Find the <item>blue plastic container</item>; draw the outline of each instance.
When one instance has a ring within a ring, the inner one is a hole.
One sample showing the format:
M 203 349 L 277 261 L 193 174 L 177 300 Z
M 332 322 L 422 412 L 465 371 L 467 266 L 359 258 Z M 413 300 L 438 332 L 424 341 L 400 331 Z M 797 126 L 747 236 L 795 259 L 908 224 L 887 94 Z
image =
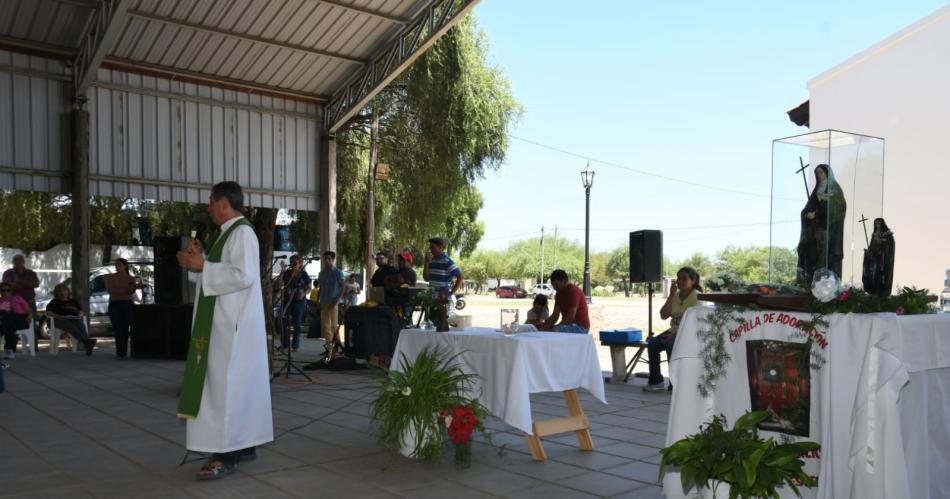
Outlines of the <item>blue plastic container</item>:
M 633 328 L 625 328 L 627 329 L 615 330 L 603 330 L 599 332 L 601 342 L 610 343 L 634 343 L 642 341 L 643 335 L 641 330 Z

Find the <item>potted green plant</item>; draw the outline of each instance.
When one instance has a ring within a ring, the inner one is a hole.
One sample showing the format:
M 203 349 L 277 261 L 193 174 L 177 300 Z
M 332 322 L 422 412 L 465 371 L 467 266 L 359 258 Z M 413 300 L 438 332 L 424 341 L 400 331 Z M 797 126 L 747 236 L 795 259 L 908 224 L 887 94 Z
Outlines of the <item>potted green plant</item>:
M 804 442 L 779 444 L 773 438 L 763 439 L 758 436 L 757 429 L 759 424 L 771 417 L 768 411 L 748 412 L 739 418 L 731 430 L 727 430 L 725 419 L 721 417 L 714 417 L 711 423 L 699 433 L 684 438 L 661 450 L 660 479 L 668 466 L 679 467 L 683 489 L 687 491 L 696 485 L 701 497 L 730 498 L 779 498 L 777 488 L 787 485 L 801 498 L 798 484 L 813 488 L 818 482 L 803 471 L 804 461 L 800 458 L 803 454 L 817 450 L 820 446 L 813 442 Z
M 372 419 L 378 423 L 381 443 L 388 448 L 399 450 L 409 457 L 422 460 L 437 460 L 442 456 L 446 435 L 444 425 L 440 423 L 440 413 L 443 409 L 461 406 L 467 407 L 477 403 L 465 395 L 477 375 L 463 373 L 456 362 L 457 355 L 449 355 L 438 348 L 432 349 L 426 347 L 411 364 L 403 354 L 399 360 L 399 369 L 387 369 L 381 384 L 379 394 L 372 404 Z

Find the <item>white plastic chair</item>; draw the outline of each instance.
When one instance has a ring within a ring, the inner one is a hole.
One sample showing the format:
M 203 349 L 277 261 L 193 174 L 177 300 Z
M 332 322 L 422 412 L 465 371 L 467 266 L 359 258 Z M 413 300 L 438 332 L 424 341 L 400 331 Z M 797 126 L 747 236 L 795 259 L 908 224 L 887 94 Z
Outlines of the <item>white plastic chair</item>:
M 34 325 L 32 317 L 31 317 L 28 324 L 28 327 L 24 329 L 16 331 L 19 336 L 23 338 L 23 346 L 25 350 L 29 352 L 31 356 L 35 356 L 35 340 Z
M 50 355 L 58 355 L 60 339 L 64 331 L 56 327 L 55 320 L 53 317 L 49 317 L 50 351 Z M 71 342 L 72 346 L 72 351 L 77 353 L 79 340 L 73 337 Z

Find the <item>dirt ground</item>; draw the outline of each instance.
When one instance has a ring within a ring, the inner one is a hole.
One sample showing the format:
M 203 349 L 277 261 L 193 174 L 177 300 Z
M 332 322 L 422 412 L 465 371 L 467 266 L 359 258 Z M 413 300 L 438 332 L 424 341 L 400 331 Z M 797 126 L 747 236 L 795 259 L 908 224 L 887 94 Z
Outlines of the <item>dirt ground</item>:
M 634 327 L 641 329 L 646 338 L 648 323 L 648 301 L 646 297 L 625 297 L 621 296 L 611 297 L 593 297 L 589 309 L 591 324 L 591 333 L 596 339 L 600 330 Z M 499 299 L 493 295 L 466 295 L 467 306 L 457 314 L 462 315 L 471 315 L 473 326 L 500 328 L 501 309 L 519 308 L 519 320 L 523 322 L 531 305 L 532 299 Z M 653 302 L 653 332 L 658 333 L 664 331 L 669 327 L 669 320 L 660 320 L 659 309 L 665 300 L 660 296 L 654 295 Z M 601 346 L 598 341 L 597 346 L 602 370 L 611 371 L 610 348 Z M 627 361 L 636 351 L 632 349 L 626 349 Z M 642 364 L 635 372 L 646 372 L 646 365 Z M 666 363 L 661 367 L 666 376 Z M 553 301 L 548 307 L 553 310 Z

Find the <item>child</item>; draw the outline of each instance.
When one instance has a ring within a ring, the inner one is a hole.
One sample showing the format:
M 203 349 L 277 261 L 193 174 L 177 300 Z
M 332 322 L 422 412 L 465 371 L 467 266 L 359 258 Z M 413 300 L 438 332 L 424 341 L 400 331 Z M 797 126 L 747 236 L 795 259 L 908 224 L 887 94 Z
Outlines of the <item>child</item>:
M 548 304 L 548 300 L 547 296 L 539 294 L 540 295 L 535 296 L 532 307 L 528 312 L 527 315 L 526 323 L 534 325 L 536 327 L 540 327 L 549 316 Z

